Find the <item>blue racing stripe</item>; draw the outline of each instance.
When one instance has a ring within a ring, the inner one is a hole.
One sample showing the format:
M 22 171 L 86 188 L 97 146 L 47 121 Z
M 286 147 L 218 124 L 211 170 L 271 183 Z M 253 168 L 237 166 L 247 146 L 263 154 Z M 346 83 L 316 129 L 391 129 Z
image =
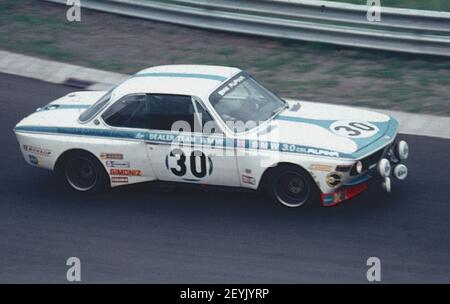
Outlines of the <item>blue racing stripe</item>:
M 209 80 L 213 80 L 221 82 L 225 81 L 227 78 L 223 76 L 218 75 L 206 74 L 184 73 L 175 73 L 157 72 L 154 72 L 150 73 L 146 73 L 136 74 L 131 77 L 171 77 L 190 78 L 205 79 Z
M 249 139 L 241 140 L 207 135 L 201 136 L 196 135 L 176 134 L 168 132 L 152 132 L 144 130 L 111 130 L 88 128 L 62 127 L 32 126 L 16 126 L 15 131 L 46 133 L 87 136 L 117 138 L 142 140 L 161 143 L 172 144 L 180 143 L 196 145 L 204 145 L 214 147 L 240 148 L 245 149 L 273 151 L 330 157 L 334 158 L 357 159 L 365 155 L 363 154 L 377 151 L 372 149 L 379 145 L 384 145 L 387 143 L 384 137 L 381 138 L 372 145 L 370 149 L 366 147 L 354 153 L 350 154 L 289 143 L 281 143 L 268 141 L 248 140 Z
M 388 143 L 393 140 L 396 135 L 398 126 L 398 122 L 394 119 L 391 118 L 388 122 L 373 122 L 369 121 L 370 123 L 375 125 L 380 131 L 379 133 L 367 138 L 348 138 L 355 142 L 357 146 L 357 151 L 351 154 L 352 158 L 357 159 L 371 152 L 372 151 L 376 151 Z M 277 120 L 302 123 L 316 125 L 328 130 L 331 132 L 330 128 L 331 124 L 338 120 L 325 120 L 313 119 L 300 117 L 286 116 L 281 115 L 274 118 Z
M 36 111 L 38 112 L 52 110 L 71 109 L 86 109 L 90 107 L 92 105 L 84 104 L 50 104 L 43 107 L 38 108 Z M 55 107 L 56 108 L 51 108 L 51 107 Z

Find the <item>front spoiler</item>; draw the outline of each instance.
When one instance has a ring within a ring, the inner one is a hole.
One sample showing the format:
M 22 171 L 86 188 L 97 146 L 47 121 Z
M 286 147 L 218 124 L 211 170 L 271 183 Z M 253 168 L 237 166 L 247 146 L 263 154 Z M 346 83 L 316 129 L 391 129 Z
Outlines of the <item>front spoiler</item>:
M 322 199 L 322 205 L 325 207 L 329 207 L 334 206 L 340 203 L 345 200 L 347 200 L 358 195 L 364 191 L 368 188 L 368 182 L 365 182 L 351 186 L 345 186 L 340 188 L 334 192 L 332 193 L 322 193 L 321 197 Z

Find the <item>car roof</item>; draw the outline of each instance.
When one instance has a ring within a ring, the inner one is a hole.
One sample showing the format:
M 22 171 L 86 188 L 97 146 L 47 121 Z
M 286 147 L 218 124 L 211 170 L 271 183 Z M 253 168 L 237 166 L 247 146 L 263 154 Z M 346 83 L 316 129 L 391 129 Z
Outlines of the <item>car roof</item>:
M 163 65 L 149 68 L 140 71 L 126 80 L 115 89 L 113 94 L 118 98 L 128 94 L 137 93 L 169 94 L 184 95 L 203 97 L 207 96 L 222 83 L 242 70 L 232 67 L 205 65 Z

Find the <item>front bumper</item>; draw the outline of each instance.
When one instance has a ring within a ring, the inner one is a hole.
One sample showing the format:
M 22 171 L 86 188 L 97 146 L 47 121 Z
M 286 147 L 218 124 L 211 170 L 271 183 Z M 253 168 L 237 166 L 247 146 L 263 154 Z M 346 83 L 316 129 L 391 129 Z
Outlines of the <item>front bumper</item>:
M 368 182 L 364 182 L 353 186 L 345 186 L 340 188 L 336 191 L 330 194 L 322 193 L 322 205 L 326 207 L 330 207 L 338 204 L 345 200 L 347 200 L 358 195 L 364 191 L 368 188 Z
M 407 173 L 407 167 L 402 162 L 403 160 L 399 157 L 395 151 L 399 142 L 395 142 L 384 148 L 382 152 L 379 155 L 375 165 L 368 165 L 368 169 L 358 176 L 354 177 L 343 183 L 343 185 L 335 191 L 331 193 L 322 193 L 322 205 L 328 207 L 333 206 L 358 195 L 368 188 L 368 180 L 374 178 L 382 180 L 382 188 L 387 192 L 391 192 L 391 180 L 390 176 L 394 175 L 397 180 L 405 180 Z M 382 169 L 380 171 L 380 164 L 383 160 L 388 162 L 390 166 L 389 173 L 393 173 L 388 175 L 384 174 Z M 398 170 L 401 166 L 405 176 L 400 176 Z

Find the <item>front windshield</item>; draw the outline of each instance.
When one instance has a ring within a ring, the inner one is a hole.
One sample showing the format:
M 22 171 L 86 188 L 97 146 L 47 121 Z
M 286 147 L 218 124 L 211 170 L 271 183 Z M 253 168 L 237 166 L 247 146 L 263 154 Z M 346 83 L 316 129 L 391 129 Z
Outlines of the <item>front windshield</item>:
M 247 74 L 243 72 L 234 77 L 224 84 L 211 94 L 210 98 L 210 102 L 216 111 L 225 123 L 232 121 L 241 121 L 245 123 L 251 121 L 259 123 L 267 120 L 286 107 L 286 103 L 280 98 L 266 89 Z

